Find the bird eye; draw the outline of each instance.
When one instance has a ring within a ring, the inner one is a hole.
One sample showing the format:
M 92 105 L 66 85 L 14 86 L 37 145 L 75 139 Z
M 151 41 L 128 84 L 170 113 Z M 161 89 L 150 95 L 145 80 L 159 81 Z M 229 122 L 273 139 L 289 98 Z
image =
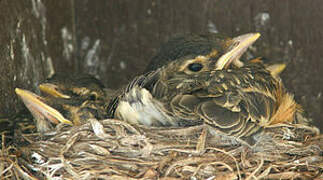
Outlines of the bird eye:
M 204 66 L 200 63 L 192 63 L 188 65 L 188 69 L 194 72 L 196 72 L 200 71 L 203 67 Z
M 97 99 L 97 95 L 95 94 L 91 94 L 90 93 L 89 100 L 94 101 Z

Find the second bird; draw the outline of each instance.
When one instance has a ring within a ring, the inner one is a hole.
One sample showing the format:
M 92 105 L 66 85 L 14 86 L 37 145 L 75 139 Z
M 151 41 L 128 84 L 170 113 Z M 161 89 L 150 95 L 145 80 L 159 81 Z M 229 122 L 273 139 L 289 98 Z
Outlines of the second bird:
M 50 130 L 53 124 L 63 123 L 73 125 L 79 125 L 87 122 L 89 118 L 103 119 L 107 117 L 107 111 L 106 111 L 108 99 L 103 86 L 99 80 L 92 76 L 87 74 L 72 74 L 58 73 L 45 82 L 39 85 L 39 88 L 43 95 L 42 97 L 27 90 L 16 88 L 16 92 L 20 97 L 35 119 L 35 123 L 38 131 L 43 132 Z

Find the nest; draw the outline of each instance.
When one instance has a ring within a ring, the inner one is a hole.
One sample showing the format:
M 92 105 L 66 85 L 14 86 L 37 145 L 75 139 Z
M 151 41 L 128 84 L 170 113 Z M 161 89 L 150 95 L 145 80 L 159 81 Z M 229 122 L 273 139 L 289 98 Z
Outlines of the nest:
M 193 127 L 169 129 L 161 128 L 150 128 L 132 125 L 122 121 L 111 119 L 99 121 L 92 119 L 87 123 L 81 126 L 73 127 L 62 125 L 57 126 L 55 130 L 44 134 L 30 133 L 20 135 L 20 145 L 7 146 L 3 143 L 0 158 L 0 175 L 1 179 L 105 179 L 243 179 L 305 179 L 322 178 L 323 164 L 322 150 L 323 144 L 323 136 L 319 134 L 317 128 L 298 124 L 286 125 L 267 128 L 259 136 L 258 142 L 253 148 L 232 141 L 210 136 L 205 125 Z

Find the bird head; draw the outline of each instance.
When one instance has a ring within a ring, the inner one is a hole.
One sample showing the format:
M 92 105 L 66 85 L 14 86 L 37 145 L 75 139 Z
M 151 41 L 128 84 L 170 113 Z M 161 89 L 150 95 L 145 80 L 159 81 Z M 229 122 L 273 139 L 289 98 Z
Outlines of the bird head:
M 161 79 L 172 84 L 182 85 L 186 80 L 190 83 L 201 83 L 196 80 L 197 76 L 198 77 L 203 79 L 204 75 L 207 76 L 210 72 L 228 69 L 231 65 L 237 67 L 242 67 L 244 64 L 239 59 L 250 46 L 260 37 L 260 33 L 251 33 L 247 34 L 241 35 L 240 36 L 222 41 L 221 48 L 213 49 L 209 54 L 205 55 L 200 55 L 196 56 L 192 55 L 185 56 L 175 61 L 173 61 L 162 67 L 160 71 L 161 73 Z M 182 83 L 178 82 L 180 81 L 185 81 Z
M 39 86 L 40 91 L 45 95 L 58 98 L 68 99 L 79 98 L 84 99 L 89 99 L 93 101 L 100 101 L 102 97 L 104 97 L 105 93 L 103 89 L 104 85 L 100 81 L 94 77 L 88 74 L 78 74 L 68 75 L 64 73 L 57 73 L 52 77 L 41 84 Z
M 28 109 L 32 114 L 36 120 L 36 125 L 38 130 L 43 132 L 49 130 L 52 124 L 63 123 L 73 125 L 80 125 L 90 118 L 103 118 L 105 113 L 105 93 L 103 89 L 103 85 L 95 78 L 89 75 L 85 75 L 81 74 L 77 76 L 66 76 L 62 74 L 58 74 L 44 83 L 40 84 L 39 88 L 43 95 L 41 96 L 35 94 L 30 91 L 16 88 L 16 94 L 21 98 Z

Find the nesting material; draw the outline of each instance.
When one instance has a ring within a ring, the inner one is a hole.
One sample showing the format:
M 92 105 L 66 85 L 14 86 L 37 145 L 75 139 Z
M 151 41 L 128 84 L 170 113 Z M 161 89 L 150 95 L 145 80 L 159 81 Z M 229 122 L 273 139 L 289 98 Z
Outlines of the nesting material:
M 323 164 L 322 150 L 323 146 L 323 136 L 319 134 L 317 128 L 298 124 L 277 126 L 265 129 L 264 134 L 259 135 L 259 142 L 253 147 L 231 143 L 224 140 L 220 140 L 209 134 L 206 126 L 199 126 L 179 129 L 151 128 L 131 125 L 120 120 L 108 119 L 100 121 L 91 118 L 88 123 L 81 126 L 70 127 L 65 125 L 57 126 L 55 130 L 42 135 L 36 134 L 21 134 L 21 145 L 10 146 L 2 145 L 0 157 L 0 179 L 79 179 L 89 179 L 93 178 L 112 179 L 199 179 L 289 179 L 297 178 L 304 179 L 322 178 Z

